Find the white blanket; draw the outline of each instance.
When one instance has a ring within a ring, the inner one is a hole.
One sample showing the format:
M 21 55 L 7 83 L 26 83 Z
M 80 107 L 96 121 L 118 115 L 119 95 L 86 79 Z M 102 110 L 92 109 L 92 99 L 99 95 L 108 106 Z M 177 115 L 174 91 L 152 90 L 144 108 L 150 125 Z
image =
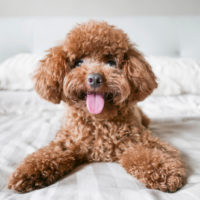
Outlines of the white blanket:
M 154 134 L 176 146 L 180 150 L 187 165 L 188 177 L 186 185 L 181 189 L 175 193 L 164 193 L 160 191 L 148 189 L 136 179 L 127 173 L 119 164 L 113 163 L 97 163 L 81 166 L 63 179 L 48 187 L 25 194 L 18 194 L 12 191 L 8 190 L 6 186 L 8 177 L 13 171 L 19 163 L 26 155 L 45 145 L 55 136 L 56 132 L 59 128 L 63 110 L 62 105 L 54 105 L 42 100 L 33 92 L 0 91 L 0 200 L 56 200 L 66 199 L 75 200 L 141 200 L 153 200 L 157 199 L 166 200 L 200 200 L 200 96 L 190 95 L 182 95 L 174 97 L 152 96 L 140 104 L 143 109 L 152 119 L 151 128 Z

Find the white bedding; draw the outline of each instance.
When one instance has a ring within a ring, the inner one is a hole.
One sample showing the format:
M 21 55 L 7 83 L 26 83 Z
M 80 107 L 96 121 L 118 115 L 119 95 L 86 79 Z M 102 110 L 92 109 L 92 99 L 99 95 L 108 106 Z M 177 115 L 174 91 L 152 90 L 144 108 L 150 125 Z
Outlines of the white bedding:
M 150 63 L 159 83 L 158 88 L 154 90 L 153 95 L 176 95 L 188 93 L 195 94 L 200 94 L 200 61 L 198 60 L 187 58 L 158 57 L 152 56 L 147 56 L 146 59 Z M 4 62 L 0 63 L 0 90 L 33 90 L 33 83 L 31 79 L 33 73 L 37 66 L 39 61 L 45 56 L 41 54 L 25 53 L 21 53 L 7 59 Z
M 196 95 L 162 96 L 152 96 L 140 104 L 143 109 L 152 119 L 151 128 L 154 134 L 167 141 L 179 148 L 187 165 L 188 177 L 186 185 L 180 190 L 171 194 L 145 188 L 145 186 L 128 174 L 125 171 L 120 165 L 113 163 L 97 163 L 81 166 L 63 179 L 52 185 L 46 188 L 25 194 L 18 194 L 12 191 L 6 189 L 6 185 L 8 177 L 23 158 L 28 154 L 45 145 L 52 139 L 59 128 L 63 110 L 63 105 L 54 105 L 40 99 L 34 92 L 26 91 L 0 91 L 0 186 L 0 200 L 53 200 L 57 199 L 84 200 L 140 200 L 196 200 L 200 200 L 200 103 L 200 96 Z

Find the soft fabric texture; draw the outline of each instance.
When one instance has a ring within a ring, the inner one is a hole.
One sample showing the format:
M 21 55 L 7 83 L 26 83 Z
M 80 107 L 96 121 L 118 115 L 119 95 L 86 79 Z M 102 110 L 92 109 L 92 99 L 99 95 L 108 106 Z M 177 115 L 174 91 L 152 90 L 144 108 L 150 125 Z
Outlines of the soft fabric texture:
M 0 63 L 0 89 L 3 90 L 32 90 L 33 88 L 32 76 L 33 72 L 36 68 L 40 59 L 41 59 L 41 55 L 35 54 L 26 53 L 22 53 L 15 56 L 9 58 L 4 61 L 5 62 Z
M 186 95 L 166 97 L 151 96 L 140 104 L 144 111 L 152 120 L 149 128 L 153 131 L 155 135 L 172 144 L 181 150 L 184 159 L 187 163 L 187 169 L 189 177 L 185 186 L 180 190 L 175 193 L 164 193 L 160 191 L 148 189 L 142 184 L 126 172 L 119 164 L 113 163 L 96 163 L 81 166 L 62 180 L 46 188 L 25 194 L 18 194 L 7 189 L 7 181 L 10 174 L 18 164 L 26 155 L 47 144 L 55 135 L 60 126 L 61 118 L 63 111 L 62 105 L 54 105 L 39 98 L 35 92 L 26 92 L 0 91 L 0 144 L 1 148 L 0 155 L 0 200 L 8 199 L 23 200 L 52 200 L 57 199 L 86 200 L 90 199 L 97 200 L 103 200 L 107 199 L 116 200 L 140 200 L 145 198 L 149 200 L 162 199 L 181 200 L 198 200 L 200 195 L 200 159 L 199 154 L 200 150 L 199 146 L 200 140 L 199 134 L 200 130 L 200 97 L 193 95 Z
M 147 59 L 151 65 L 156 76 L 157 76 L 158 80 L 158 88 L 154 91 L 153 95 L 168 95 L 189 94 L 200 94 L 200 60 L 198 61 L 193 59 L 185 58 L 181 58 L 159 57 L 147 57 Z
M 186 58 L 157 57 L 152 56 L 148 56 L 147 59 L 149 63 L 150 63 L 159 83 L 158 87 L 153 93 L 153 95 L 167 95 L 190 94 L 200 94 L 200 61 L 192 59 Z M 32 90 L 33 88 L 32 75 L 34 70 L 37 66 L 39 61 L 42 57 L 42 55 L 38 54 L 22 53 L 7 59 L 4 62 L 0 63 L 0 90 Z

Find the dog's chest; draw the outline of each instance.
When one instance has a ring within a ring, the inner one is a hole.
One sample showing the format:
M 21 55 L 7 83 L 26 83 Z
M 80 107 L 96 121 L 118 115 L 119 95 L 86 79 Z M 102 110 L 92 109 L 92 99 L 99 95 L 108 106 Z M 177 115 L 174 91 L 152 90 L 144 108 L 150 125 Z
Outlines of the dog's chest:
M 87 150 L 88 160 L 93 161 L 115 161 L 121 154 L 125 148 L 127 146 L 135 140 L 134 131 L 136 134 L 136 127 L 133 127 L 133 124 L 117 121 L 97 121 L 87 120 L 83 118 L 79 118 L 79 120 L 68 120 L 68 124 L 66 128 L 70 131 L 70 139 L 75 143 L 79 143 L 82 149 Z

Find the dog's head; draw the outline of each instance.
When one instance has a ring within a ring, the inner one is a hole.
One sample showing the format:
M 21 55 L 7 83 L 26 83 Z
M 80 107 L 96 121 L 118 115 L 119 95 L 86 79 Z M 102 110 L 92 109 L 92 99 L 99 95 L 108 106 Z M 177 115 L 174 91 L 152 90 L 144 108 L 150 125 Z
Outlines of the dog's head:
M 97 22 L 91 21 L 88 23 L 79 25 L 72 30 L 67 36 L 66 40 L 59 46 L 50 49 L 48 55 L 41 62 L 34 76 L 35 82 L 35 89 L 43 98 L 53 102 L 54 103 L 58 103 L 62 100 L 69 104 L 71 106 L 97 116 L 107 117 L 116 115 L 120 111 L 131 103 L 135 103 L 142 100 L 150 94 L 157 85 L 155 78 L 150 66 L 145 60 L 143 56 L 130 42 L 126 34 L 121 30 L 117 29 L 113 26 L 109 25 L 105 22 Z

